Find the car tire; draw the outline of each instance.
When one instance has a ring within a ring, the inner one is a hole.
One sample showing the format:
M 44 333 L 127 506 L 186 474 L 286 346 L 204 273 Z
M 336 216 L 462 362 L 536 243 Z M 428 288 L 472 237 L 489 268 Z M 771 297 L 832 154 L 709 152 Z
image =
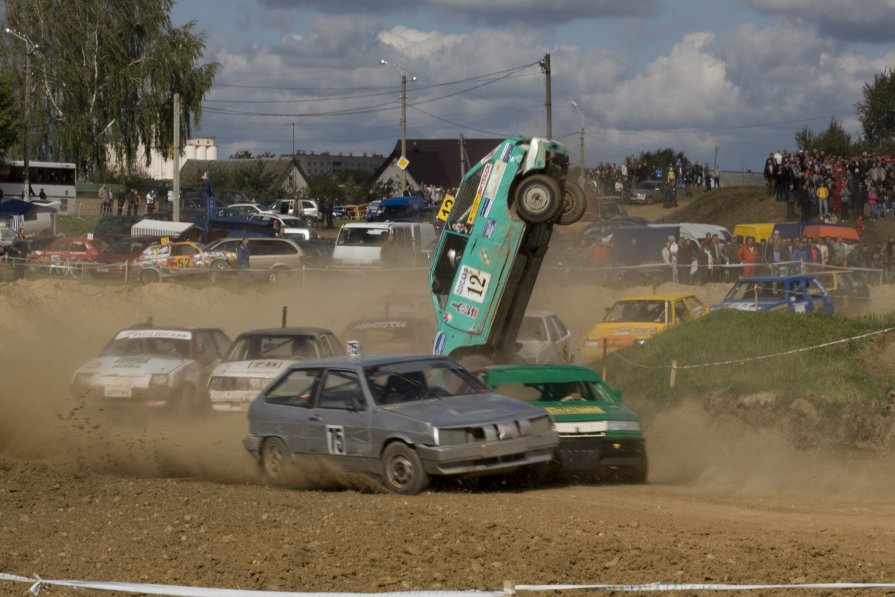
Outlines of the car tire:
M 645 455 L 635 464 L 620 470 L 618 474 L 622 481 L 633 484 L 640 484 L 645 483 L 648 475 L 648 461 L 646 455 Z
M 559 225 L 568 225 L 579 221 L 586 211 L 587 207 L 587 202 L 586 197 L 582 189 L 577 184 L 570 182 L 566 182 L 564 190 L 562 204 L 559 214 Z
M 160 276 L 159 272 L 153 269 L 145 269 L 140 272 L 140 281 L 144 284 L 148 284 L 160 282 Z
M 279 282 L 285 279 L 289 274 L 288 269 L 282 267 L 278 267 L 268 271 L 267 275 L 267 279 L 269 283 L 274 284 Z
M 268 438 L 263 442 L 260 452 L 260 466 L 265 479 L 269 482 L 273 483 L 282 481 L 285 477 L 288 465 L 288 451 L 284 442 L 277 438 Z
M 401 442 L 393 442 L 387 446 L 383 453 L 381 461 L 382 472 L 381 477 L 384 486 L 391 492 L 404 495 L 415 495 L 426 489 L 429 484 L 429 476 L 423 466 L 422 461 L 417 452 L 411 447 Z
M 521 218 L 530 223 L 538 223 L 547 222 L 556 217 L 557 213 L 562 207 L 561 192 L 558 184 L 552 177 L 542 174 L 533 174 L 523 179 L 516 188 L 514 198 L 517 211 Z
M 223 271 L 229 269 L 228 265 L 225 261 L 217 260 L 212 262 L 210 266 L 209 278 L 212 283 L 219 283 L 222 279 L 223 275 L 222 274 Z

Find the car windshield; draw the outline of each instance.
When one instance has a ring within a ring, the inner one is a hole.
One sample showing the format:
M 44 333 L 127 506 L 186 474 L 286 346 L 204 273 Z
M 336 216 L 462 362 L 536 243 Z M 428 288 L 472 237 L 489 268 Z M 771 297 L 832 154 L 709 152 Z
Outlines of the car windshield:
M 635 189 L 642 190 L 655 190 L 658 183 L 653 182 L 649 181 L 642 181 L 635 186 Z
M 619 301 L 611 308 L 602 321 L 608 323 L 633 322 L 665 322 L 665 301 L 661 300 L 629 300 L 627 301 Z
M 237 338 L 225 358 L 225 362 L 267 359 L 302 360 L 318 358 L 317 341 L 316 336 L 305 334 L 276 334 L 266 335 L 252 334 Z
M 388 228 L 351 228 L 343 227 L 338 236 L 337 244 L 346 246 L 383 245 L 388 238 L 389 232 Z
M 542 321 L 539 317 L 533 317 L 525 316 L 522 321 L 517 336 L 517 340 L 521 341 L 532 340 L 544 340 Z
M 740 282 L 735 284 L 725 297 L 724 302 L 739 301 L 774 300 L 782 300 L 785 295 L 785 285 L 781 282 Z
M 380 405 L 389 405 L 423 400 L 438 399 L 451 396 L 488 393 L 489 391 L 480 380 L 457 364 L 447 361 L 413 361 L 366 368 L 365 372 L 368 385 L 376 403 Z
M 144 337 L 125 337 L 116 339 L 103 351 L 102 356 L 174 356 L 182 358 L 190 358 L 191 350 L 191 341 L 187 339 L 158 337 L 154 338 Z
M 559 402 L 594 401 L 615 403 L 617 399 L 606 386 L 589 381 L 565 381 L 561 382 L 546 382 L 512 383 L 500 384 L 493 390 L 500 394 L 530 403 L 539 401 L 546 402 Z

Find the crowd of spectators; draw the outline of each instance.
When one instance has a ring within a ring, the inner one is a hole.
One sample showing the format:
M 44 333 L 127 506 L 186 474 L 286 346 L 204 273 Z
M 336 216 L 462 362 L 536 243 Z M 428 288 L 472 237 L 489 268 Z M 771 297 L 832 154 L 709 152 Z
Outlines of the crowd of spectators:
M 774 196 L 778 202 L 786 202 L 786 219 L 790 221 L 818 219 L 833 223 L 840 222 L 853 222 L 863 218 L 882 219 L 895 216 L 895 158 L 874 156 L 867 153 L 849 158 L 826 154 L 821 151 L 808 152 L 803 150 L 793 153 L 779 150 L 771 153 L 765 161 L 764 174 L 768 196 Z
M 716 165 L 712 168 L 708 163 L 702 164 L 698 161 L 692 163 L 678 160 L 664 167 L 657 167 L 631 156 L 625 159 L 621 164 L 613 163 L 600 163 L 594 168 L 585 171 L 586 187 L 594 189 L 601 195 L 617 195 L 625 198 L 640 181 L 656 180 L 668 183 L 674 188 L 699 189 L 711 190 L 720 186 L 720 168 Z

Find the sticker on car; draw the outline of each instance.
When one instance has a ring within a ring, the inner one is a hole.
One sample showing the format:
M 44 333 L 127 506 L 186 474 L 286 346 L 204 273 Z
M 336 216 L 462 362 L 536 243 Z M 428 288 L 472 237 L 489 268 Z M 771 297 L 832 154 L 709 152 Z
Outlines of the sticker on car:
M 479 309 L 476 307 L 467 303 L 458 301 L 451 303 L 451 307 L 461 314 L 474 319 L 478 317 Z
M 484 303 L 484 297 L 491 277 L 490 273 L 464 265 L 461 269 L 454 290 L 455 295 L 480 303 Z
M 345 434 L 343 426 L 331 425 L 327 425 L 326 428 L 328 450 L 330 454 L 337 455 L 346 455 L 347 451 Z

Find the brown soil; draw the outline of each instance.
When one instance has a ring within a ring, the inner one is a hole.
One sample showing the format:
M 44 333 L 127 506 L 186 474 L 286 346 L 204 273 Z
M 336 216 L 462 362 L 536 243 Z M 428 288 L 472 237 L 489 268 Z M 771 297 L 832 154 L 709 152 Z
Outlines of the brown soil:
M 220 325 L 231 336 L 251 327 L 279 325 L 283 306 L 288 306 L 289 323 L 325 325 L 338 332 L 368 304 L 394 292 L 424 294 L 424 284 L 402 277 L 344 275 L 242 291 L 234 287 L 195 288 L 171 283 L 132 288 L 100 287 L 56 280 L 37 280 L 1 285 L 0 344 L 0 572 L 55 578 L 87 579 L 289 591 L 396 591 L 418 589 L 501 589 L 503 584 L 687 582 L 782 583 L 891 580 L 891 558 L 895 550 L 895 461 L 888 454 L 862 457 L 800 452 L 774 433 L 747 430 L 690 407 L 656 416 L 646 430 L 652 470 L 646 485 L 555 485 L 523 491 L 501 486 L 462 488 L 445 483 L 416 498 L 385 494 L 373 480 L 324 469 L 303 470 L 292 487 L 265 487 L 240 443 L 247 427 L 242 416 L 213 417 L 194 423 L 162 419 L 114 425 L 85 418 L 67 396 L 67 387 L 74 368 L 97 353 L 116 330 L 152 316 L 158 324 Z M 579 339 L 617 295 L 604 288 L 545 275 L 532 303 L 559 311 Z M 0 595 L 24 595 L 28 585 L 0 581 Z M 721 286 L 697 289 L 708 303 L 724 292 Z M 71 589 L 53 588 L 47 595 L 84 595 Z M 891 294 L 878 304 L 891 306 Z

